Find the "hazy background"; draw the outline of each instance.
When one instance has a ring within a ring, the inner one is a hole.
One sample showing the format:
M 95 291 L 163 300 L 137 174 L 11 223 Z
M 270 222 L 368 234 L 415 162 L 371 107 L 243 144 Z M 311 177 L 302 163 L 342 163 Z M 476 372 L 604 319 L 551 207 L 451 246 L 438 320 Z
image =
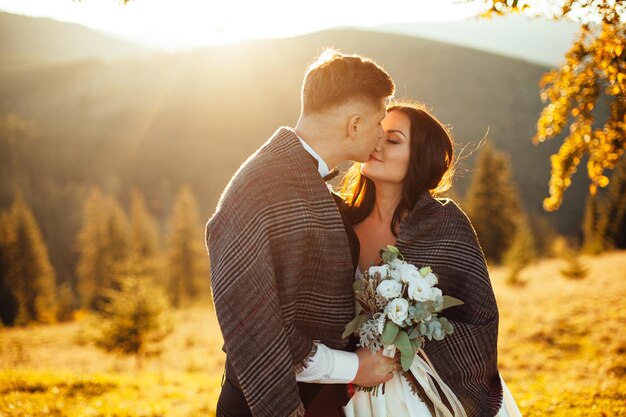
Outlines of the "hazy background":
M 550 66 L 529 61 L 558 61 L 572 35 L 571 25 L 532 21 L 520 16 L 482 21 L 447 23 L 439 30 L 432 30 L 430 36 L 450 39 L 468 27 L 478 34 L 475 43 L 489 49 L 512 42 L 508 55 L 525 55 L 525 60 L 458 45 L 387 32 L 421 33 L 436 24 L 419 23 L 381 26 L 375 30 L 335 29 L 282 39 L 248 41 L 175 53 L 154 52 L 76 25 L 3 13 L 0 17 L 0 112 L 15 115 L 35 131 L 13 157 L 17 172 L 12 173 L 30 199 L 53 253 L 52 258 L 62 280 L 71 277 L 70 242 L 80 223 L 79 210 L 89 185 L 96 184 L 126 200 L 131 187 L 143 191 L 157 217 L 163 221 L 175 192 L 183 184 L 189 184 L 198 198 L 201 216 L 208 219 L 225 184 L 239 165 L 281 125 L 294 125 L 299 114 L 299 91 L 305 67 L 327 46 L 372 57 L 389 71 L 397 86 L 397 98 L 410 98 L 426 103 L 438 118 L 451 127 L 458 149 L 485 136 L 495 147 L 510 153 L 512 174 L 526 208 L 532 215 L 545 216 L 561 233 L 579 235 L 587 183 L 583 175 L 577 176 L 558 213 L 546 214 L 542 209 L 549 177 L 549 155 L 557 149 L 557 141 L 534 146 L 531 141 L 541 108 L 538 81 Z M 472 156 L 460 164 L 453 193 L 462 198 L 475 164 Z M 13 198 L 15 183 L 3 181 L 0 191 L 0 205 L 8 205 Z M 523 49 L 515 49 L 514 39 L 523 38 L 540 26 L 552 36 L 528 38 Z M 533 58 L 533 40 L 536 47 L 545 51 L 546 58 Z

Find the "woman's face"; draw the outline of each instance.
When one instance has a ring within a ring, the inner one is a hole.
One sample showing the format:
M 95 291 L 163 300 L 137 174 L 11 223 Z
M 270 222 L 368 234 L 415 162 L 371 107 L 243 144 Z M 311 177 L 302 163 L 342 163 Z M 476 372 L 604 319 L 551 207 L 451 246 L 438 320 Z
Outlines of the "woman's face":
M 361 173 L 375 182 L 383 182 L 401 184 L 407 175 L 410 155 L 410 121 L 407 115 L 399 111 L 390 111 L 381 123 L 385 132 L 385 137 L 380 142 L 370 156 L 368 161 L 361 165 Z

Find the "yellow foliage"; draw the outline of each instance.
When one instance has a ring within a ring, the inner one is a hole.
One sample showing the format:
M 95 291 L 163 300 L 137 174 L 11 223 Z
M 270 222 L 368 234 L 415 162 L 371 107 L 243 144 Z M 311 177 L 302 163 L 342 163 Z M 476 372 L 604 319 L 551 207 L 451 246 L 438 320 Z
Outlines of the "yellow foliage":
M 591 181 L 590 189 L 592 193 L 599 187 L 604 187 L 608 184 L 605 180 L 604 172 L 614 168 L 616 162 L 622 155 L 626 146 L 626 127 L 623 121 L 626 114 L 626 57 L 624 53 L 626 42 L 626 0 L 566 0 L 551 9 L 543 9 L 534 2 L 513 0 L 482 0 L 486 7 L 484 15 L 514 13 L 524 10 L 534 15 L 545 14 L 550 18 L 575 20 L 581 24 L 580 35 L 565 56 L 565 61 L 562 66 L 545 74 L 540 81 L 541 100 L 548 103 L 543 110 L 537 123 L 537 132 L 532 141 L 539 143 L 559 136 L 566 126 L 570 125 L 570 132 L 566 135 L 558 152 L 551 159 L 552 167 L 549 185 L 549 197 L 544 200 L 544 208 L 549 211 L 557 210 L 561 205 L 563 194 L 571 183 L 570 179 L 583 155 L 589 155 L 588 176 Z M 592 131 L 592 126 L 598 125 L 594 111 L 599 98 L 603 93 L 607 96 L 610 107 L 609 116 L 600 122 L 600 127 Z M 605 133 L 604 145 L 589 139 Z

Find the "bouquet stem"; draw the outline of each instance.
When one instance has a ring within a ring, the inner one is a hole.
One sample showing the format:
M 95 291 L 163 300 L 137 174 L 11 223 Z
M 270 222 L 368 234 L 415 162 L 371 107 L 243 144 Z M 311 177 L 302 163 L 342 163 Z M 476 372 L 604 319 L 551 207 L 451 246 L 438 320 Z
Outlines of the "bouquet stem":
M 392 344 L 391 345 L 385 346 L 382 353 L 384 355 L 383 356 L 391 358 L 395 356 L 396 350 L 396 346 Z

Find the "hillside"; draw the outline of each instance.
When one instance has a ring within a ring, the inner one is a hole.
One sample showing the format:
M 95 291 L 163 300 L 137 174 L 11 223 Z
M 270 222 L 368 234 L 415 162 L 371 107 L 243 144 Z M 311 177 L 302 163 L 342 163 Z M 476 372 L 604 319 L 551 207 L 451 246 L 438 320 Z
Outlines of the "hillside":
M 54 62 L 74 61 L 88 59 L 95 59 L 112 60 L 146 55 L 150 53 L 148 49 L 104 35 L 80 25 L 67 23 L 44 18 L 36 18 L 0 12 L 0 66 L 13 65 L 38 64 Z
M 40 221 L 60 280 L 71 279 L 74 263 L 73 240 L 80 223 L 80 208 L 89 187 L 94 183 L 113 192 L 126 203 L 129 189 L 135 186 L 146 195 L 163 228 L 175 194 L 181 184 L 190 184 L 199 200 L 201 216 L 208 219 L 224 186 L 240 164 L 281 125 L 293 125 L 298 118 L 300 85 L 305 67 L 326 45 L 373 57 L 387 68 L 397 84 L 397 98 L 409 97 L 427 103 L 442 121 L 452 127 L 458 151 L 467 143 L 478 142 L 488 131 L 488 140 L 496 147 L 510 152 L 513 175 L 528 211 L 547 217 L 562 233 L 578 234 L 586 193 L 584 173 L 579 171 L 559 213 L 542 214 L 541 204 L 548 191 L 549 157 L 559 143 L 553 141 L 536 147 L 530 142 L 541 107 L 538 82 L 546 67 L 470 49 L 407 36 L 352 30 L 331 30 L 292 38 L 249 42 L 182 53 L 153 55 L 145 58 L 106 62 L 90 60 L 20 68 L 0 67 L 0 151 L 0 171 L 4 177 L 0 189 L 0 208 L 8 207 L 16 189 L 21 188 Z M 460 161 L 454 194 L 462 196 L 472 175 L 474 156 Z
M 510 287 L 504 284 L 506 270 L 499 268 L 491 268 L 491 277 L 500 310 L 499 369 L 525 416 L 568 417 L 573 415 L 613 417 L 626 415 L 626 359 L 626 339 L 620 329 L 626 318 L 626 275 L 626 251 L 609 253 L 597 258 L 584 257 L 583 261 L 591 272 L 587 279 L 570 281 L 560 276 L 559 270 L 564 266 L 562 260 L 545 260 L 522 272 L 525 287 Z M 214 415 L 224 357 L 221 347 L 222 340 L 211 308 L 196 308 L 178 312 L 176 331 L 168 338 L 161 358 L 149 360 L 142 371 L 135 370 L 133 360 L 103 353 L 95 348 L 85 336 L 95 323 L 87 320 L 54 326 L 6 329 L 0 329 L 0 416 L 37 416 L 42 415 L 71 416 L 98 411 L 109 416 L 179 416 Z
M 544 65 L 555 67 L 563 61 L 565 53 L 569 50 L 580 29 L 576 23 L 564 20 L 556 21 L 543 18 L 532 18 L 521 15 L 493 16 L 488 19 L 470 19 L 458 21 L 432 23 L 428 22 L 414 22 L 391 23 L 376 27 L 379 30 L 393 33 L 406 34 L 469 47 Z
M 217 194 L 235 168 L 281 124 L 294 124 L 299 112 L 299 89 L 304 68 L 324 46 L 333 45 L 343 50 L 372 56 L 389 70 L 398 86 L 398 97 L 409 97 L 427 103 L 438 117 L 451 126 L 458 144 L 480 140 L 487 132 L 494 145 L 511 153 L 514 175 L 529 209 L 539 210 L 547 189 L 549 170 L 548 156 L 554 149 L 553 144 L 531 145 L 535 121 L 542 107 L 538 94 L 538 79 L 547 68 L 465 48 L 404 36 L 347 30 L 334 30 L 288 39 L 242 43 L 238 45 L 115 63 L 84 62 L 24 71 L 5 70 L 0 73 L 0 112 L 16 113 L 38 125 L 45 139 L 63 135 L 65 141 L 80 141 L 85 146 L 99 146 L 107 148 L 97 154 L 102 164 L 113 169 L 121 154 L 133 154 L 132 161 L 141 164 L 168 155 L 168 161 L 158 161 L 175 169 L 184 164 L 197 177 L 220 177 L 210 191 L 209 206 L 216 201 Z M 576 213 L 561 224 L 563 231 L 576 227 L 582 210 L 578 201 L 580 187 L 575 187 L 567 196 L 577 202 L 571 207 Z M 237 136 L 237 145 L 230 139 L 228 147 L 220 146 L 220 139 Z M 125 182 L 136 182 L 125 173 L 112 170 Z M 196 180 L 197 189 L 207 190 L 206 183 Z M 210 166 L 207 156 L 220 163 L 220 167 Z M 166 175 L 151 172 L 157 182 Z M 93 156 L 85 149 L 85 158 Z

